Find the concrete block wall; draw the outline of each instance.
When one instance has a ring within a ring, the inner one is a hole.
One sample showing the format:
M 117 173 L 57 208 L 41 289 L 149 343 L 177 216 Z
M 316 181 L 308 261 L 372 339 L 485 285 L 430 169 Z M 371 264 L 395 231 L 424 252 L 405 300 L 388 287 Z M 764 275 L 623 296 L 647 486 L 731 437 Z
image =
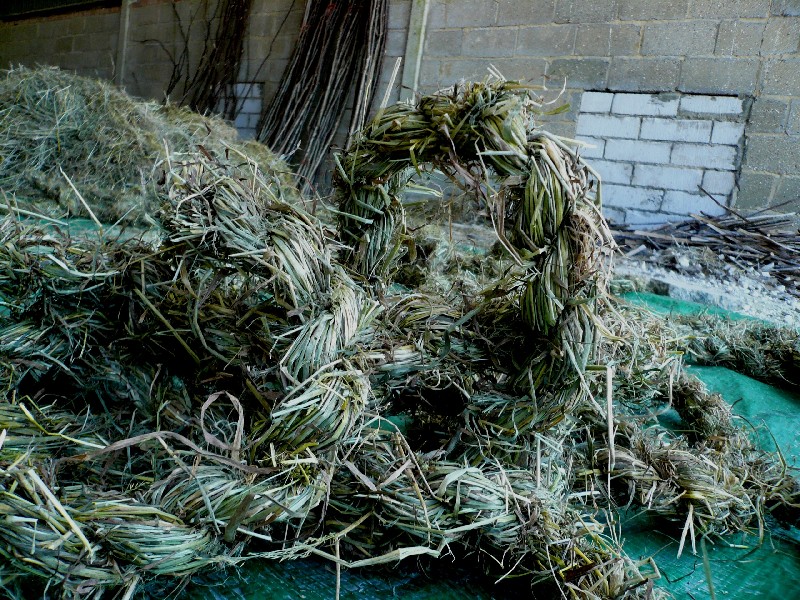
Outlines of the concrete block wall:
M 633 224 L 650 224 L 679 219 L 693 213 L 722 214 L 735 198 L 735 179 L 742 153 L 747 103 L 741 98 L 729 96 L 685 95 L 677 93 L 647 94 L 624 92 L 585 92 L 582 96 L 577 123 L 577 138 L 592 145 L 582 152 L 605 182 L 603 198 L 606 214 L 615 221 Z
M 118 7 L 69 12 L 65 14 L 0 23 L 0 68 L 21 64 L 32 66 L 39 64 L 55 65 L 84 75 L 112 79 L 118 74 L 119 45 L 122 40 L 122 10 Z M 173 62 L 178 61 L 185 50 L 189 70 L 195 69 L 208 39 L 204 22 L 214 15 L 216 4 L 214 0 L 134 0 L 130 5 L 125 57 L 124 81 L 120 82 L 128 92 L 141 97 L 163 100 L 173 71 Z M 257 83 L 270 98 L 291 54 L 300 26 L 305 5 L 305 0 L 254 0 L 239 81 Z M 181 97 L 182 89 L 178 88 L 172 92 L 173 99 Z
M 744 152 L 736 183 L 735 205 L 755 210 L 789 200 L 785 210 L 800 210 L 800 4 L 795 0 L 658 0 L 595 0 L 431 0 L 425 47 L 420 75 L 423 91 L 452 84 L 458 78 L 485 78 L 487 65 L 493 64 L 506 76 L 549 88 L 544 96 L 551 97 L 567 82 L 561 101 L 571 104 L 569 111 L 552 118 L 543 117 L 544 126 L 552 132 L 574 137 L 583 91 L 671 93 L 738 97 L 753 102 L 745 124 Z
M 114 74 L 119 28 L 119 8 L 104 8 L 44 18 L 30 19 L 0 23 L 0 68 L 22 65 L 33 66 L 37 64 L 54 65 L 77 72 L 82 75 L 110 79 Z
M 786 209 L 800 209 L 800 31 L 800 5 L 797 0 L 594 0 L 428 0 L 428 15 L 418 79 L 423 92 L 449 86 L 461 78 L 483 78 L 492 64 L 509 78 L 527 80 L 543 89 L 545 97 L 553 99 L 567 82 L 559 101 L 570 104 L 570 110 L 553 117 L 541 117 L 546 127 L 556 133 L 574 137 L 583 91 L 671 93 L 740 97 L 752 103 L 745 124 L 744 146 L 736 182 L 735 204 L 750 210 L 789 200 Z M 117 67 L 120 9 L 100 9 L 59 16 L 0 23 L 0 64 L 54 64 L 86 74 L 112 78 Z M 181 26 L 215 2 L 202 0 L 138 0 L 132 3 L 124 84 L 133 94 L 161 99 L 173 68 L 169 58 L 182 48 Z M 263 102 L 270 100 L 292 51 L 303 16 L 305 0 L 254 0 L 240 82 L 263 82 Z M 383 97 L 396 56 L 406 56 L 406 41 L 421 31 L 408 25 L 425 0 L 390 0 L 389 38 L 375 108 Z M 189 62 L 196 61 L 205 41 L 201 27 L 194 27 L 188 35 Z M 393 102 L 397 97 L 405 63 L 388 98 Z

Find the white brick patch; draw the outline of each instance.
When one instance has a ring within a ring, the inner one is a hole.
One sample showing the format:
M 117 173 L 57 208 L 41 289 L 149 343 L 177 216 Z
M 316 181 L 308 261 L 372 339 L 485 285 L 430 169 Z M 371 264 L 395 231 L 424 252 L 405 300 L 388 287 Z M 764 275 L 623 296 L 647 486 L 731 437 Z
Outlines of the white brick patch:
M 698 169 L 688 169 L 675 167 L 646 165 L 636 165 L 634 170 L 633 185 L 655 188 L 659 188 L 669 190 L 678 190 L 695 191 L 702 182 L 703 172 Z
M 584 136 L 579 136 L 578 140 L 589 144 L 589 146 L 581 146 L 579 149 L 581 156 L 585 158 L 603 158 L 606 141 L 604 139 Z
M 728 146 L 701 144 L 675 144 L 672 151 L 670 162 L 676 165 L 722 170 L 733 170 L 736 157 L 736 147 Z
M 623 117 L 588 114 L 580 114 L 577 124 L 577 134 L 609 138 L 637 138 L 639 131 L 640 119 L 635 117 Z
M 716 121 L 713 126 L 713 130 L 711 140 L 712 144 L 738 145 L 744 133 L 745 126 L 744 123 L 739 123 L 723 121 Z
M 741 114 L 743 110 L 743 103 L 742 99 L 728 96 L 701 96 L 689 95 L 681 98 L 680 105 L 681 110 L 686 112 L 719 115 L 732 115 Z
M 262 103 L 260 98 L 248 98 L 239 102 L 239 112 L 244 113 L 253 114 L 257 114 L 261 112 Z
M 664 223 L 669 220 L 663 213 L 657 212 L 650 212 L 638 210 L 627 210 L 625 213 L 625 220 L 627 224 L 644 226 L 649 225 L 659 225 Z
M 667 143 L 636 140 L 619 140 L 611 139 L 606 142 L 605 152 L 604 156 L 608 159 L 624 161 L 661 164 L 668 163 L 671 151 L 671 144 Z
M 687 193 L 678 191 L 667 191 L 660 209 L 664 212 L 685 215 L 703 213 L 714 216 L 723 215 L 725 211 L 711 199 L 704 195 Z
M 630 184 L 633 170 L 633 165 L 622 162 L 613 162 L 602 160 L 594 160 L 592 165 L 601 177 L 603 182 L 611 183 Z
M 629 93 L 616 93 L 614 98 L 611 112 L 615 114 L 655 116 L 673 116 L 677 115 L 679 102 L 679 98 L 664 98 L 657 95 L 652 95 Z
M 644 226 L 688 217 L 690 213 L 722 214 L 723 210 L 714 199 L 726 206 L 731 202 L 744 139 L 744 100 L 735 97 L 668 94 L 585 92 L 582 98 L 576 133 L 597 148 L 581 148 L 581 153 L 596 170 L 604 183 L 603 203 L 606 214 L 622 222 Z M 700 191 L 700 185 L 714 200 Z
M 614 93 L 590 92 L 583 92 L 581 100 L 580 111 L 583 113 L 607 113 L 611 110 L 612 102 L 614 97 Z
M 602 199 L 604 204 L 610 207 L 621 208 L 634 208 L 658 210 L 664 192 L 661 190 L 638 188 L 621 185 L 608 184 L 602 187 Z
M 712 194 L 719 194 L 727 196 L 733 188 L 735 184 L 735 176 L 733 172 L 721 171 L 705 171 L 702 183 L 703 189 Z
M 713 122 L 702 120 L 673 120 L 662 118 L 646 118 L 642 120 L 641 139 L 691 142 L 710 142 Z

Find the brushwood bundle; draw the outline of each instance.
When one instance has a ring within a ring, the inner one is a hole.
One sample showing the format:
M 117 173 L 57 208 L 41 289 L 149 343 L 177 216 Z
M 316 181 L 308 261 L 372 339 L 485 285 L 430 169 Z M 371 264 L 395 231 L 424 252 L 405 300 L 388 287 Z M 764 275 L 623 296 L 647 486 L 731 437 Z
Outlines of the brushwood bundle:
M 580 598 L 659 598 L 656 564 L 627 557 L 615 532 L 614 509 L 623 502 L 681 525 L 689 538 L 762 528 L 770 508 L 795 516 L 800 490 L 778 456 L 759 449 L 721 401 L 681 374 L 681 337 L 668 334 L 666 323 L 618 304 L 607 295 L 605 257 L 613 243 L 600 213 L 599 180 L 569 143 L 535 126 L 539 103 L 526 86 L 499 78 L 464 85 L 382 110 L 337 160 L 336 224 L 307 213 L 267 149 L 236 143 L 221 123 L 178 111 L 164 130 L 164 110 L 136 102 L 104 85 L 51 70 L 6 73 L 3 98 L 31 98 L 23 103 L 1 102 L 4 210 L 0 231 L 0 371 L 5 392 L 0 412 L 0 582 L 7 596 L 101 597 L 179 588 L 193 573 L 258 557 L 283 560 L 317 554 L 345 567 L 371 566 L 411 557 L 453 556 L 474 561 L 495 577 L 524 577 L 534 594 Z M 498 250 L 476 262 L 443 240 L 424 266 L 425 276 L 414 290 L 393 282 L 403 264 L 416 259 L 419 241 L 405 223 L 403 187 L 425 170 L 438 170 L 479 194 L 495 225 Z M 142 151 L 119 153 L 118 139 L 96 123 L 127 123 Z M 652 416 L 672 401 L 689 429 L 687 435 L 664 429 Z M 634 333 L 629 322 L 641 321 L 645 334 Z

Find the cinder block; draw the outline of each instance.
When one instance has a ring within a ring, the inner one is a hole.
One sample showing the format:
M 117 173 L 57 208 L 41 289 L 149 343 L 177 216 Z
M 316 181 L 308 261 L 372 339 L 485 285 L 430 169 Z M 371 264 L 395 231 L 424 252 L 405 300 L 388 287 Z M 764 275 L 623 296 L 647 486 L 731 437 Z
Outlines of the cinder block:
M 712 216 L 719 216 L 725 214 L 725 209 L 717 204 L 710 198 L 703 194 L 688 193 L 679 191 L 667 191 L 664 196 L 664 199 L 661 205 L 661 211 L 666 213 L 684 215 L 697 214 L 701 213 Z M 728 199 L 724 197 L 717 197 L 716 200 L 726 206 Z
M 717 194 L 728 195 L 733 191 L 735 183 L 735 178 L 734 173 L 727 171 L 710 171 L 705 172 L 703 176 L 702 185 L 704 190 L 712 194 Z
M 555 8 L 554 21 L 558 23 L 579 23 L 602 22 L 610 22 L 616 18 L 616 0 L 592 0 L 590 3 L 585 0 L 558 0 Z
M 672 190 L 678 190 L 695 191 L 702 182 L 702 171 L 698 169 L 692 169 L 676 167 L 637 164 L 634 170 L 632 183 L 639 186 Z
M 547 60 L 540 58 L 498 58 L 490 61 L 506 78 L 539 83 L 544 82 L 544 78 L 547 67 Z M 487 61 L 482 61 L 483 69 L 482 77 L 486 76 Z
M 585 158 L 602 158 L 604 151 L 606 141 L 603 139 L 586 136 L 578 136 L 578 140 L 590 144 L 587 146 L 580 146 L 578 150 L 581 156 Z
M 671 156 L 670 162 L 673 164 L 683 166 L 722 170 L 733 170 L 735 167 L 736 153 L 736 148 L 732 146 L 713 145 L 701 144 L 687 144 L 679 143 L 674 145 Z
M 612 113 L 618 114 L 652 116 L 673 116 L 677 115 L 679 99 L 675 96 L 664 96 L 648 94 L 620 93 L 616 93 L 614 97 L 612 108 Z
M 514 28 L 503 28 L 491 27 L 489 28 L 476 28 L 464 29 L 462 46 L 464 55 L 486 58 L 514 56 L 518 29 Z
M 603 182 L 628 185 L 631 181 L 633 170 L 633 165 L 622 162 L 613 162 L 602 160 L 596 160 L 591 162 L 591 166 L 598 172 Z
M 641 26 L 632 24 L 615 24 L 594 23 L 578 25 L 574 53 L 579 56 L 629 56 L 638 54 L 640 43 L 640 36 Z
M 779 181 L 772 200 L 773 204 L 791 201 L 795 202 L 795 206 L 798 206 L 798 202 L 800 202 L 800 177 L 787 176 L 783 176 Z
M 391 29 L 399 29 L 408 28 L 411 9 L 411 0 L 400 0 L 389 3 L 388 26 Z
M 737 115 L 743 113 L 743 100 L 737 97 L 725 96 L 690 95 L 681 97 L 680 104 L 680 110 L 684 113 L 722 115 Z
M 786 122 L 786 117 L 789 110 L 789 102 L 778 98 L 772 98 L 760 96 L 755 99 L 751 108 L 747 125 L 750 132 L 775 133 L 783 132 Z
M 666 0 L 654 1 L 632 0 L 619 0 L 618 5 L 618 12 L 620 20 L 669 20 L 682 19 L 686 17 L 688 8 L 688 0 Z
M 711 140 L 712 144 L 719 144 L 737 146 L 741 141 L 744 131 L 745 125 L 742 123 L 738 123 L 723 121 L 714 122 Z
M 800 60 L 778 59 L 767 61 L 763 80 L 762 89 L 763 93 L 784 96 L 800 96 Z
M 385 56 L 390 57 L 404 56 L 406 47 L 407 37 L 407 32 L 403 30 L 388 30 L 386 39 Z M 457 49 L 458 53 L 460 53 L 460 45 Z
M 792 102 L 786 130 L 788 134 L 800 134 L 800 100 L 795 98 Z
M 634 140 L 627 140 L 609 139 L 606 144 L 604 158 L 615 160 L 629 161 L 637 163 L 644 163 L 663 164 L 668 163 L 671 151 L 671 144 L 662 142 Z
M 755 90 L 759 68 L 759 61 L 755 59 L 733 58 L 693 58 L 689 57 L 682 63 L 679 87 L 680 91 L 709 94 L 744 94 L 751 93 Z
M 459 29 L 455 30 L 428 30 L 426 34 L 425 49 L 425 54 L 431 56 L 458 56 L 462 54 L 462 42 L 463 30 Z M 405 35 L 405 31 L 400 33 Z
M 769 15 L 770 4 L 770 0 L 693 0 L 689 10 L 689 17 L 706 18 L 726 18 L 765 17 Z
M 625 58 L 613 57 L 609 73 L 609 88 L 622 91 L 653 92 L 674 91 L 678 83 L 680 70 L 680 61 L 676 58 Z
M 551 85 L 563 85 L 564 80 L 569 87 L 588 89 L 605 87 L 609 65 L 609 60 L 597 58 L 582 58 L 580 59 L 557 59 L 550 62 L 547 71 L 547 77 Z
M 796 0 L 774 0 L 771 4 L 771 14 L 777 16 L 800 16 L 800 1 Z
M 759 209 L 768 206 L 771 200 L 774 189 L 780 177 L 773 174 L 760 173 L 748 170 L 743 170 L 739 178 L 738 187 L 738 191 L 736 195 L 736 206 L 745 209 Z
M 615 94 L 602 92 L 595 92 L 587 91 L 582 94 L 581 98 L 580 111 L 587 113 L 606 113 L 610 111 Z
M 717 34 L 717 23 L 713 21 L 686 21 L 682 22 L 674 22 L 650 24 L 644 26 L 642 49 L 642 55 L 666 56 L 699 56 L 713 53 Z
M 766 28 L 761 47 L 761 55 L 767 55 L 774 54 L 776 55 L 797 53 L 800 42 L 800 18 L 796 17 L 786 17 L 778 19 L 771 19 L 767 21 Z
M 782 135 L 754 134 L 747 136 L 746 144 L 745 161 L 746 166 L 753 170 L 770 172 L 778 174 L 789 174 L 793 175 L 800 172 L 800 135 Z
M 723 56 L 752 56 L 757 54 L 764 36 L 765 22 L 758 22 L 735 20 L 727 20 L 720 23 L 714 53 Z
M 457 2 L 449 2 L 446 6 L 446 27 L 450 28 L 463 27 L 482 27 L 493 26 L 496 22 L 498 4 L 493 0 L 460 0 Z
M 423 58 L 420 69 L 419 78 L 419 86 L 430 86 L 439 87 L 442 80 L 440 75 L 442 64 L 440 61 L 427 59 Z M 397 79 L 400 79 L 399 75 Z M 388 84 L 388 79 L 386 83 Z
M 555 3 L 555 0 L 525 0 L 525 2 L 519 2 L 519 0 L 499 0 L 497 3 L 497 12 L 496 23 L 501 26 L 508 25 L 517 25 L 553 23 Z
M 640 119 L 636 117 L 623 117 L 587 114 L 580 114 L 577 125 L 577 133 L 581 135 L 608 138 L 625 138 L 634 139 L 638 136 Z
M 531 56 L 552 57 L 569 55 L 573 53 L 576 34 L 576 27 L 572 25 L 549 25 L 545 26 L 524 27 L 519 30 L 516 40 L 516 55 L 521 56 Z
M 650 189 L 627 186 L 609 184 L 602 187 L 602 201 L 605 206 L 617 208 L 635 208 L 648 210 L 657 210 L 661 202 L 663 195 L 663 190 Z
M 640 137 L 644 139 L 692 142 L 706 142 L 710 141 L 712 129 L 712 121 L 682 119 L 684 120 L 675 120 L 660 118 L 643 118 Z

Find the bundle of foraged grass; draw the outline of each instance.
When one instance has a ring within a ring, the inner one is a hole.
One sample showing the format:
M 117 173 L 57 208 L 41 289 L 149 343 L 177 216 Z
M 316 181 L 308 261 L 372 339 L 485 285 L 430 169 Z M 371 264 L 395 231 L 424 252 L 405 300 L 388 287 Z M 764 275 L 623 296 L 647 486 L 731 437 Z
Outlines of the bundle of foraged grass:
M 250 159 L 259 163 L 264 170 L 284 169 L 271 153 L 256 144 L 238 142 L 235 130 L 219 119 L 203 117 L 182 108 L 135 100 L 108 83 L 74 75 L 56 68 L 29 69 L 22 67 L 0 73 L 0 187 L 6 195 L 0 201 L 55 218 L 89 216 L 84 199 L 98 218 L 108 225 L 117 222 L 147 224 L 146 215 L 155 207 L 157 195 L 156 184 L 160 176 L 154 169 L 170 152 L 193 150 L 200 146 L 215 154 L 223 154 L 226 147 L 246 148 Z M 284 184 L 282 188 L 291 193 L 291 187 Z
M 148 169 L 127 173 L 138 216 L 120 218 L 132 207 L 82 193 L 92 185 L 75 165 L 61 164 L 77 213 L 48 192 L 25 198 L 25 169 L 18 187 L 9 189 L 0 228 L 0 369 L 5 395 L 0 404 L 0 581 L 7 596 L 24 597 L 31 590 L 66 597 L 124 596 L 176 589 L 193 573 L 259 556 L 284 560 L 316 553 L 343 565 L 368 566 L 412 556 L 452 556 L 474 561 L 495 577 L 524 577 L 533 594 L 581 598 L 658 598 L 657 569 L 626 557 L 613 524 L 616 503 L 629 502 L 709 535 L 751 528 L 769 507 L 797 505 L 798 488 L 774 455 L 759 452 L 718 401 L 679 378 L 684 337 L 661 320 L 630 314 L 607 298 L 601 256 L 610 245 L 592 173 L 564 141 L 533 127 L 536 104 L 526 87 L 495 78 L 385 109 L 339 161 L 339 233 L 298 205 L 279 170 L 264 168 L 265 148 L 246 148 L 212 136 L 196 148 L 157 150 Z M 407 179 L 429 164 L 480 191 L 494 221 L 499 248 L 485 259 L 468 258 L 443 242 L 413 289 L 392 283 L 404 250 L 417 251 L 398 196 Z M 671 401 L 688 427 L 687 435 L 657 428 L 653 415 Z M 201 118 L 185 114 L 172 139 L 194 140 Z M 95 156 L 116 152 L 91 138 Z M 43 148 L 58 153 L 49 128 Z M 639 318 L 646 336 L 628 329 Z

